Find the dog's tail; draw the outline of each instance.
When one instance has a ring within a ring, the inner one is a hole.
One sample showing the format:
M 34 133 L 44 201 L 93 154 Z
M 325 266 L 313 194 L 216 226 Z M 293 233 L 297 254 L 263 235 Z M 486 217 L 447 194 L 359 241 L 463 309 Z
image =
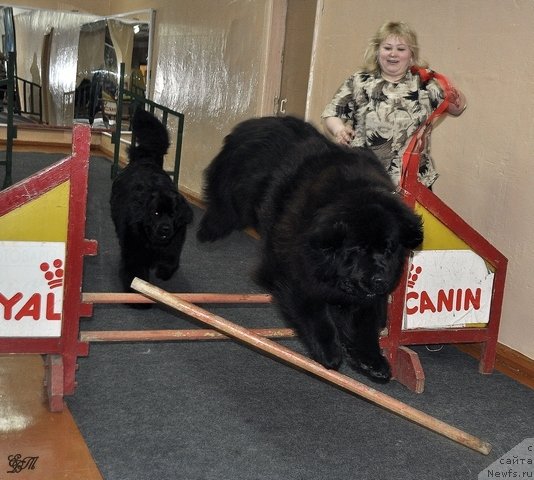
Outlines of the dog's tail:
M 132 130 L 135 140 L 135 144 L 132 143 L 128 151 L 130 161 L 153 159 L 158 165 L 162 166 L 164 157 L 170 145 L 168 132 L 165 126 L 151 113 L 142 109 L 137 109 L 132 120 Z

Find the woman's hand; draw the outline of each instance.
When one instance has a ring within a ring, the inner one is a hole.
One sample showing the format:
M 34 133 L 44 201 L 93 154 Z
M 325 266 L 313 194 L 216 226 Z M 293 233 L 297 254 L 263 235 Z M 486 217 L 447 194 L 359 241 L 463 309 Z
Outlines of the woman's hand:
M 448 98 L 449 102 L 449 106 L 447 110 L 448 113 L 455 116 L 459 116 L 467 107 L 467 103 L 465 95 L 458 89 L 452 85 L 451 86 Z
M 349 126 L 344 124 L 343 128 L 340 129 L 336 132 L 335 137 L 336 142 L 345 145 L 349 146 L 351 142 L 354 137 L 354 130 Z
M 337 143 L 349 146 L 354 137 L 355 133 L 350 126 L 345 124 L 340 118 L 336 117 L 329 117 L 325 119 L 325 125 L 327 130 Z

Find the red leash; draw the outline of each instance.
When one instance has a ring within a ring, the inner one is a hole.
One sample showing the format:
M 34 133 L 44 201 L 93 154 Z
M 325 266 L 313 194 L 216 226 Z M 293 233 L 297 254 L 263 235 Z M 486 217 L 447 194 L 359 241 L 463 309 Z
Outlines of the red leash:
M 402 169 L 400 185 L 403 190 L 406 186 L 408 181 L 417 180 L 417 175 L 420 159 L 420 155 L 425 144 L 426 139 L 429 135 L 432 129 L 432 125 L 437 118 L 447 111 L 450 104 L 449 98 L 452 89 L 448 80 L 446 77 L 434 71 L 414 66 L 411 68 L 411 72 L 420 76 L 423 83 L 427 83 L 432 79 L 436 80 L 444 92 L 445 98 L 431 114 L 423 124 L 414 132 L 402 157 Z

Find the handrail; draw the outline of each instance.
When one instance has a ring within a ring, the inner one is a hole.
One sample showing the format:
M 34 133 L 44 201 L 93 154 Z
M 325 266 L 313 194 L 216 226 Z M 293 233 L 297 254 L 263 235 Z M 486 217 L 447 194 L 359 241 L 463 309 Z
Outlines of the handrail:
M 12 165 L 13 141 L 17 136 L 17 130 L 14 124 L 13 118 L 14 102 L 14 77 L 15 53 L 9 51 L 7 61 L 7 79 L 0 81 L 0 85 L 7 85 L 7 121 L 6 144 L 6 157 L 4 161 L 0 161 L 0 165 L 5 165 L 5 175 L 2 190 L 12 185 Z
M 121 121 L 124 108 L 124 101 L 127 99 L 130 103 L 130 111 L 134 112 L 136 108 L 141 105 L 148 109 L 153 115 L 156 111 L 161 113 L 161 121 L 166 127 L 169 116 L 177 117 L 178 123 L 177 134 L 175 142 L 175 156 L 173 169 L 166 172 L 172 176 L 176 186 L 178 186 L 179 173 L 181 158 L 181 154 L 183 139 L 184 121 L 185 117 L 183 113 L 178 112 L 148 99 L 144 96 L 144 92 L 138 91 L 134 92 L 124 88 L 125 64 L 121 62 L 120 66 L 119 87 L 117 97 L 117 109 L 115 129 L 112 135 L 112 141 L 114 144 L 114 153 L 113 162 L 111 170 L 111 178 L 115 178 L 118 173 L 119 167 L 120 143 L 122 131 Z M 133 135 L 131 142 L 135 142 Z
M 42 103 L 41 86 L 33 82 L 26 80 L 15 75 L 15 52 L 8 52 L 7 59 L 7 78 L 0 80 L 0 88 L 6 86 L 7 102 L 7 122 L 6 149 L 5 160 L 0 161 L 0 165 L 5 165 L 5 175 L 2 190 L 12 185 L 12 170 L 13 142 L 17 135 L 17 129 L 14 123 L 14 113 L 20 114 L 39 115 L 39 123 L 42 123 Z M 17 94 L 19 82 L 21 82 L 23 87 L 22 106 L 20 102 L 21 95 Z M 37 91 L 37 102 L 35 100 L 35 91 Z M 36 102 L 38 105 L 38 110 L 36 110 Z
M 22 100 L 20 111 L 16 113 L 34 115 L 39 116 L 39 123 L 42 123 L 42 87 L 38 84 L 17 76 L 14 76 L 15 82 L 22 82 L 22 95 L 18 95 Z M 37 92 L 37 102 L 35 98 L 35 92 Z

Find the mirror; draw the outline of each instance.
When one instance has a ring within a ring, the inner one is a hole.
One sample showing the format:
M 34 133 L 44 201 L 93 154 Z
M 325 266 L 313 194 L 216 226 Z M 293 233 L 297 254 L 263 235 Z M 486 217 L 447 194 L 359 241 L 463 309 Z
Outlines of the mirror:
M 70 126 L 74 121 L 90 123 L 95 128 L 110 128 L 110 120 L 106 113 L 106 105 L 112 105 L 118 88 L 120 63 L 125 62 L 125 87 L 146 96 L 149 83 L 151 39 L 154 10 L 143 10 L 107 17 L 103 17 L 71 11 L 60 11 L 0 6 L 0 32 L 2 36 L 1 50 L 7 56 L 7 52 L 14 51 L 16 55 L 16 103 L 19 113 L 28 120 L 55 126 Z

